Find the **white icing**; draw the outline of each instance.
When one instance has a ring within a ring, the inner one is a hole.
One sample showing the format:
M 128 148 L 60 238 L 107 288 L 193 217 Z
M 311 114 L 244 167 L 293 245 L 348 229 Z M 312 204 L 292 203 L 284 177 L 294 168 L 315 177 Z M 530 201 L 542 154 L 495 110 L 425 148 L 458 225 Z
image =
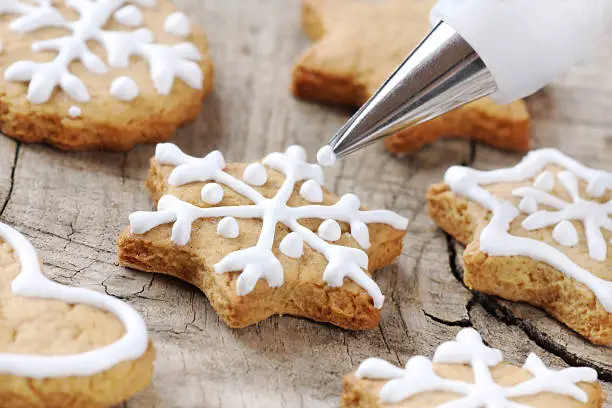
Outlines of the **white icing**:
M 341 229 L 338 223 L 335 220 L 329 219 L 321 223 L 318 229 L 318 235 L 327 241 L 337 241 L 341 236 Z
M 0 373 L 23 377 L 36 378 L 79 376 L 90 376 L 104 371 L 122 362 L 137 359 L 145 353 L 148 345 L 148 337 L 145 324 L 141 316 L 128 305 L 113 297 L 87 289 L 70 287 L 48 280 L 42 273 L 40 263 L 35 250 L 27 239 L 17 231 L 0 222 L 0 237 L 12 247 L 17 258 L 21 265 L 21 271 L 11 285 L 13 293 L 20 296 L 59 300 L 72 304 L 86 304 L 112 313 L 121 321 L 125 328 L 125 334 L 117 341 L 101 348 L 77 354 L 67 355 L 39 355 L 0 353 Z
M 299 233 L 295 232 L 291 232 L 284 237 L 281 242 L 279 246 L 279 250 L 285 255 L 292 258 L 300 258 L 303 254 L 303 238 Z
M 70 107 L 68 111 L 68 115 L 73 118 L 77 118 L 81 116 L 82 115 L 82 111 L 80 107 L 74 105 Z
M 317 161 L 321 166 L 328 167 L 334 165 L 336 161 L 336 157 L 331 146 L 325 144 L 317 153 Z
M 323 201 L 323 192 L 321 186 L 314 180 L 311 179 L 306 181 L 302 184 L 300 188 L 299 193 L 303 198 L 310 202 L 319 203 Z
M 577 231 L 573 224 L 570 221 L 564 220 L 557 224 L 553 230 L 552 236 L 558 243 L 564 246 L 569 247 L 573 247 L 579 243 L 579 239 Z
M 548 192 L 550 192 L 554 189 L 555 183 L 554 176 L 551 171 L 544 171 L 536 177 L 534 181 L 533 186 L 538 189 Z
M 412 357 L 407 363 L 405 369 L 399 368 L 381 359 L 371 358 L 361 363 L 356 372 L 356 377 L 377 380 L 389 380 L 381 389 L 379 396 L 383 403 L 398 403 L 413 396 L 423 393 L 437 391 L 453 393 L 460 395 L 455 399 L 439 407 L 468 408 L 495 407 L 520 408 L 526 406 L 513 402 L 510 398 L 534 395 L 546 392 L 567 396 L 583 403 L 588 402 L 588 395 L 576 385 L 581 382 L 593 382 L 597 380 L 597 373 L 592 368 L 568 368 L 557 371 L 548 369 L 534 353 L 530 354 L 523 367 L 534 376 L 530 379 L 509 388 L 496 384 L 492 377 L 489 367 L 495 366 L 503 361 L 502 351 L 485 346 L 478 332 L 470 327 L 459 331 L 455 341 L 448 342 L 439 346 L 434 355 L 433 362 L 447 364 L 467 364 L 471 366 L 474 374 L 474 383 L 442 378 L 434 372 L 432 361 L 422 356 Z
M 184 37 L 188 36 L 191 32 L 191 28 L 189 19 L 184 13 L 176 11 L 167 16 L 164 22 L 164 30 L 168 33 L 174 34 L 179 36 Z
M 375 307 L 381 308 L 385 298 L 376 284 L 367 273 L 368 255 L 360 249 L 330 244 L 299 223 L 300 219 L 336 220 L 348 223 L 358 236 L 364 236 L 360 223 L 384 223 L 397 229 L 406 230 L 408 222 L 405 218 L 386 210 L 360 210 L 360 201 L 355 195 L 346 194 L 334 205 L 308 205 L 290 208 L 287 203 L 293 193 L 296 183 L 311 179 L 319 184 L 323 183 L 322 167 L 302 161 L 302 149 L 292 147 L 285 153 L 271 153 L 263 160 L 263 164 L 284 174 L 285 180 L 274 197 L 267 199 L 252 187 L 224 171 L 225 161 L 221 153 L 215 150 L 202 158 L 196 158 L 185 154 L 175 145 L 169 143 L 157 144 L 155 157 L 158 163 L 176 166 L 168 178 L 168 185 L 177 186 L 193 182 L 215 181 L 224 185 L 253 202 L 252 205 L 200 208 L 168 194 L 159 201 L 157 212 L 138 211 L 130 215 L 131 233 L 142 234 L 161 224 L 174 223 L 171 238 L 176 245 L 185 245 L 189 240 L 192 223 L 199 218 L 214 218 L 225 217 L 262 219 L 262 230 L 255 246 L 230 253 L 213 266 L 217 273 L 242 271 L 237 282 L 238 295 L 249 293 L 260 278 L 265 279 L 270 287 L 278 287 L 284 283 L 283 267 L 272 251 L 277 223 L 281 223 L 300 236 L 303 242 L 324 256 L 328 262 L 323 274 L 323 280 L 333 287 L 342 286 L 344 278 L 349 278 L 364 289 L 373 299 Z M 284 246 L 289 256 L 297 252 L 291 238 Z
M 260 163 L 250 163 L 246 168 L 243 174 L 243 178 L 248 184 L 256 186 L 261 186 L 265 184 L 267 180 L 267 174 L 264 166 Z
M 534 198 L 530 196 L 525 196 L 527 197 L 523 197 L 519 203 L 519 208 L 522 212 L 526 213 L 531 214 L 537 211 L 538 210 L 538 206 L 537 202 Z
M 29 82 L 27 97 L 31 103 L 43 103 L 49 100 L 55 88 L 59 86 L 67 95 L 78 102 L 88 102 L 90 97 L 87 87 L 79 77 L 70 72 L 69 68 L 72 62 L 79 61 L 90 71 L 99 74 L 108 72 L 107 64 L 114 68 L 125 68 L 129 66 L 131 57 L 139 57 L 148 63 L 150 76 L 157 91 L 162 95 L 170 94 L 175 78 L 180 78 L 192 88 L 202 89 L 203 73 L 198 63 L 199 53 L 190 52 L 186 53 L 184 44 L 168 45 L 153 42 L 153 36 L 150 30 L 142 28 L 134 31 L 112 31 L 104 29 L 111 16 L 126 4 L 129 0 L 102 0 L 98 1 L 78 0 L 65 0 L 81 17 L 76 20 L 67 20 L 52 4 L 50 0 L 38 0 L 37 4 L 26 3 L 19 0 L 4 0 L 0 5 L 0 15 L 13 14 L 19 15 L 9 23 L 9 28 L 13 31 L 24 34 L 49 27 L 63 28 L 68 31 L 69 35 L 33 42 L 32 47 L 33 52 L 54 51 L 58 54 L 52 61 L 42 62 L 27 60 L 19 60 L 10 65 L 4 72 L 4 79 L 13 82 Z M 88 45 L 88 41 L 95 41 L 105 49 L 107 56 L 107 63 L 90 51 Z M 131 0 L 136 6 L 151 7 L 156 3 L 151 0 Z
M 297 160 L 305 162 L 307 159 L 307 155 L 305 150 L 302 146 L 298 145 L 291 145 L 285 151 L 288 156 L 296 159 Z
M 215 205 L 219 203 L 223 199 L 224 193 L 223 188 L 219 184 L 215 183 L 208 183 L 202 187 L 201 196 L 202 200 L 208 204 Z
M 132 27 L 137 27 L 143 24 L 144 18 L 142 13 L 139 8 L 134 5 L 127 5 L 117 10 L 114 14 L 115 19 L 120 23 L 127 26 Z
M 218 224 L 217 229 L 217 234 L 225 238 L 231 238 L 229 239 L 237 238 L 239 234 L 239 227 L 237 222 L 235 218 L 227 216 L 221 219 Z
M 554 211 L 540 210 L 528 216 L 522 223 L 523 227 L 531 230 L 550 226 L 564 220 L 580 221 L 584 223 L 590 257 L 599 260 L 607 259 L 607 244 L 600 229 L 612 230 L 612 200 L 602 204 L 580 198 L 577 189 L 577 176 L 591 186 L 592 191 L 604 191 L 612 189 L 612 173 L 592 169 L 585 166 L 554 149 L 541 149 L 530 153 L 518 164 L 511 168 L 488 171 L 480 171 L 463 167 L 452 167 L 446 172 L 445 181 L 453 191 L 479 204 L 492 212 L 492 217 L 488 225 L 482 230 L 480 238 L 480 249 L 491 256 L 525 256 L 548 264 L 591 289 L 602 305 L 608 312 L 612 312 L 612 282 L 600 278 L 575 263 L 558 249 L 544 242 L 534 239 L 509 235 L 508 230 L 511 222 L 520 215 L 520 211 L 510 202 L 496 198 L 481 186 L 497 183 L 513 183 L 525 181 L 536 176 L 548 165 L 557 165 L 568 170 L 557 175 L 558 179 L 573 199 L 573 203 L 568 203 L 558 197 L 533 187 L 522 187 L 514 190 L 513 195 L 520 197 L 532 196 L 539 204 L 554 208 Z
M 131 78 L 126 76 L 122 76 L 113 80 L 112 85 L 111 83 L 110 93 L 114 98 L 125 101 L 131 101 L 136 98 L 139 94 L 139 90 L 138 86 L 135 81 Z

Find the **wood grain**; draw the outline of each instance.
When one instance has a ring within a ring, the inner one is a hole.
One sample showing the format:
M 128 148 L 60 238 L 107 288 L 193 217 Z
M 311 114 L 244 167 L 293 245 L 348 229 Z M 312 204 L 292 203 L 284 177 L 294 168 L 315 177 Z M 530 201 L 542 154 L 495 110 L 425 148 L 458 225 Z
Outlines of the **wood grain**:
M 366 357 L 379 356 L 402 365 L 412 354 L 430 355 L 438 344 L 449 339 L 463 326 L 475 326 L 488 343 L 503 350 L 511 361 L 521 363 L 529 351 L 534 351 L 557 368 L 578 362 L 596 367 L 604 380 L 612 381 L 612 350 L 591 346 L 542 313 L 530 307 L 470 293 L 459 281 L 461 248 L 433 225 L 426 215 L 424 194 L 429 184 L 440 180 L 447 166 L 462 163 L 488 168 L 515 163 L 519 156 L 462 141 L 444 141 L 429 147 L 414 157 L 399 159 L 388 156 L 379 144 L 357 154 L 327 172 L 327 185 L 338 193 L 355 191 L 367 205 L 394 209 L 412 220 L 402 256 L 395 265 L 378 272 L 376 278 L 387 297 L 380 328 L 365 332 L 351 332 L 293 317 L 275 317 L 249 329 L 233 330 L 221 323 L 203 295 L 191 286 L 172 278 L 140 273 L 117 266 L 115 239 L 132 211 L 152 207 L 143 186 L 153 146 L 141 146 L 125 154 L 92 152 L 62 153 L 42 145 L 24 145 L 0 136 L 0 218 L 25 233 L 39 250 L 48 274 L 58 281 L 102 291 L 126 300 L 144 315 L 159 352 L 154 383 L 144 392 L 123 405 L 127 407 L 337 407 L 343 374 L 352 370 Z M 198 122 L 180 130 L 173 141 L 192 154 L 202 154 L 213 148 L 220 149 L 230 161 L 250 161 L 295 142 L 304 145 L 311 155 L 344 123 L 350 112 L 293 100 L 288 92 L 291 62 L 309 43 L 299 28 L 299 0 L 180 0 L 176 4 L 207 29 L 216 69 L 215 92 L 205 102 Z M 534 135 L 537 146 L 557 146 L 592 166 L 612 169 L 612 58 L 604 56 L 598 61 L 578 68 L 529 100 L 535 118 Z M 604 386 L 610 394 L 612 387 L 608 382 Z

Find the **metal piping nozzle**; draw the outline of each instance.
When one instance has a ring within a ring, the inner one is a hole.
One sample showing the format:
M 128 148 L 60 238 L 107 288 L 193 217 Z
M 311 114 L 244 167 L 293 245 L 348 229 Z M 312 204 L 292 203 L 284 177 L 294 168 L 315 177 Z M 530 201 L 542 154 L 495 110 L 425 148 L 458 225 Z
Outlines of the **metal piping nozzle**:
M 479 56 L 459 34 L 444 22 L 440 22 L 376 92 L 333 137 L 329 143 L 337 157 L 343 157 L 368 145 L 379 139 L 393 134 L 407 127 L 416 125 L 434 118 L 460 106 L 495 92 L 497 87 L 493 77 Z

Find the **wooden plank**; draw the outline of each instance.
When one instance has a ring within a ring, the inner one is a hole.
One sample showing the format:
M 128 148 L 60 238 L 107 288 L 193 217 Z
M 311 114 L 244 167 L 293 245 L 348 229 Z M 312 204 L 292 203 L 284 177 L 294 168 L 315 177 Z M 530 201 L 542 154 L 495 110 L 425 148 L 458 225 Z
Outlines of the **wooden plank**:
M 344 373 L 353 370 L 365 357 L 378 356 L 403 364 L 412 354 L 430 355 L 438 344 L 451 338 L 463 326 L 472 325 L 482 333 L 488 343 L 502 349 L 511 360 L 520 363 L 531 349 L 556 366 L 566 366 L 568 353 L 590 358 L 589 363 L 609 369 L 609 360 L 595 359 L 593 350 L 540 313 L 526 306 L 497 303 L 512 312 L 517 325 L 502 321 L 487 301 L 483 306 L 457 281 L 459 249 L 427 218 L 424 195 L 430 183 L 438 182 L 449 165 L 472 162 L 479 167 L 490 168 L 513 163 L 520 157 L 460 141 L 442 141 L 414 156 L 401 159 L 391 157 L 377 144 L 326 171 L 327 184 L 339 193 L 355 191 L 366 205 L 395 209 L 412 220 L 402 255 L 396 264 L 378 272 L 376 278 L 387 297 L 379 329 L 356 333 L 294 317 L 275 317 L 247 329 L 233 330 L 221 323 L 203 295 L 191 286 L 168 277 L 140 273 L 117 266 L 115 240 L 131 212 L 152 206 L 142 184 L 154 146 L 141 146 L 127 153 L 63 153 L 44 146 L 18 145 L 8 138 L 0 138 L 0 203 L 5 207 L 0 217 L 23 231 L 40 251 L 47 273 L 60 282 L 92 288 L 123 298 L 144 314 L 159 353 L 154 381 L 148 389 L 124 405 L 130 407 L 337 407 Z M 176 4 L 207 29 L 216 70 L 215 93 L 207 98 L 198 121 L 180 130 L 173 141 L 191 154 L 201 154 L 218 147 L 230 161 L 250 161 L 293 143 L 303 144 L 311 155 L 347 120 L 351 112 L 298 101 L 288 94 L 292 61 L 309 43 L 299 28 L 299 0 L 262 0 L 255 2 L 236 0 L 178 0 Z M 608 116 L 610 81 L 603 80 L 609 69 L 585 66 L 562 78 L 557 85 L 531 99 L 530 104 L 537 117 L 535 136 L 538 147 L 558 145 L 583 160 L 609 169 L 612 157 Z M 561 340 L 554 344 L 532 339 L 534 334 L 550 331 Z M 565 352 L 550 345 L 567 344 Z

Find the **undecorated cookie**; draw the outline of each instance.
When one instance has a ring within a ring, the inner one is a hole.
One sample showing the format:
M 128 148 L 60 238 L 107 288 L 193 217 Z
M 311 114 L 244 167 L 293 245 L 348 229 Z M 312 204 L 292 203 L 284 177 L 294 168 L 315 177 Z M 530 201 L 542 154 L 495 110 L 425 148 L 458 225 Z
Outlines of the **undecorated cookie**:
M 221 153 L 215 150 L 202 158 L 189 157 L 172 144 L 159 144 L 151 164 L 147 186 L 158 208 L 156 212 L 139 211 L 130 215 L 130 226 L 118 239 L 119 262 L 123 265 L 144 271 L 172 275 L 196 285 L 205 293 L 220 317 L 232 327 L 246 327 L 278 313 L 301 316 L 351 329 L 366 329 L 378 326 L 384 296 L 370 275 L 374 270 L 390 264 L 400 253 L 408 220 L 390 211 L 364 209 L 355 195 L 347 194 L 339 198 L 323 188 L 323 173 L 320 166 L 306 162 L 306 153 L 300 146 L 292 146 L 282 153 L 271 153 L 259 164 L 226 163 Z
M 510 300 L 523 301 L 544 309 L 551 315 L 595 344 L 612 346 L 612 173 L 586 167 L 555 149 L 543 149 L 531 152 L 518 164 L 511 168 L 483 171 L 462 167 L 451 167 L 446 173 L 444 183 L 432 186 L 428 194 L 429 215 L 436 223 L 459 241 L 467 246 L 463 255 L 466 285 L 475 290 L 499 296 Z
M 138 313 L 125 303 L 104 294 L 85 289 L 64 286 L 48 280 L 42 273 L 40 263 L 34 249 L 25 237 L 5 224 L 0 223 L 0 407 L 50 407 L 64 408 L 79 407 L 107 407 L 120 403 L 140 391 L 151 381 L 155 351 L 148 337 L 144 322 Z
M 378 358 L 370 358 L 361 363 L 356 372 L 346 376 L 344 382 L 344 392 L 341 405 L 345 408 L 376 408 L 380 407 L 417 408 L 451 407 L 456 408 L 504 407 L 527 408 L 596 408 L 602 406 L 605 396 L 597 380 L 597 373 L 591 368 L 567 368 L 560 370 L 549 369 L 536 354 L 530 353 L 522 367 L 503 362 L 502 351 L 485 346 L 480 336 L 474 329 L 468 328 L 460 331 L 455 340 L 441 344 L 434 353 L 433 360 L 420 356 L 411 357 L 403 369 Z
M 163 141 L 171 137 L 177 127 L 197 117 L 203 97 L 211 90 L 213 68 L 203 30 L 192 23 L 167 0 L 33 0 L 4 0 L 0 6 L 0 38 L 2 45 L 0 56 L 0 130 L 6 135 L 25 142 L 44 142 L 66 150 L 90 149 L 127 150 L 136 144 Z
M 429 13 L 436 1 L 430 0 L 390 0 L 383 2 L 367 2 L 355 0 L 303 0 L 302 23 L 304 30 L 315 43 L 298 58 L 293 71 L 292 92 L 298 97 L 321 102 L 359 107 L 366 102 L 386 79 L 419 43 L 430 30 Z M 442 137 L 466 137 L 500 148 L 523 151 L 529 149 L 529 115 L 523 101 L 517 101 L 505 106 L 498 105 L 488 98 L 484 98 L 425 123 L 401 132 L 385 140 L 385 145 L 392 153 L 412 153 Z

